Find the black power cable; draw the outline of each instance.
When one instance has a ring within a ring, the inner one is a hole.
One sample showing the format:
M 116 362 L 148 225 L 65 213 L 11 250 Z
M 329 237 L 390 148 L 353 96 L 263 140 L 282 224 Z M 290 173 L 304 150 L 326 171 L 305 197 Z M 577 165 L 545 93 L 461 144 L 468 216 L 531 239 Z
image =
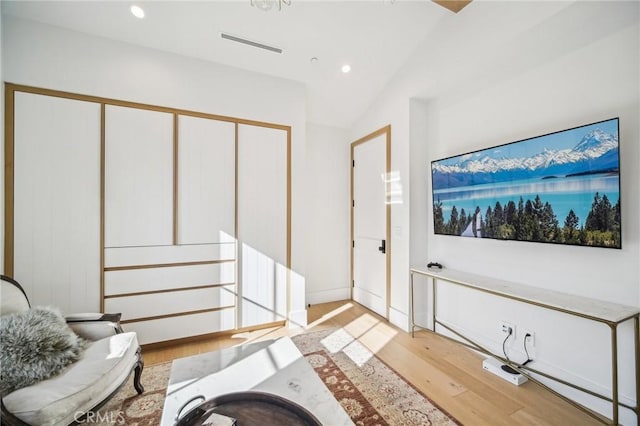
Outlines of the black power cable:
M 527 332 L 523 341 L 523 345 L 526 356 L 527 356 L 527 360 L 523 363 L 522 362 L 521 366 L 524 366 L 530 362 L 532 362 L 533 361 L 530 356 L 527 349 L 527 338 L 531 336 L 531 334 Z
M 508 327 L 508 333 L 504 340 L 503 341 L 502 345 L 503 351 L 503 353 L 507 361 L 510 363 L 510 361 L 508 355 L 507 356 L 505 345 L 508 339 L 512 334 L 513 332 L 511 327 Z
M 530 332 L 526 334 L 523 341 L 523 345 L 525 353 L 527 357 L 526 361 L 525 361 L 519 366 L 522 367 L 533 361 L 530 356 L 527 349 L 527 338 L 531 336 Z M 508 356 L 506 350 L 505 344 L 509 338 L 513 333 L 512 329 L 510 326 L 508 329 L 508 334 L 503 341 L 502 345 L 503 351 L 504 356 L 508 363 L 512 363 Z M 507 371 L 513 374 L 518 374 L 518 372 L 507 365 L 502 366 L 503 370 Z
M 503 349 L 503 353 L 506 359 L 508 364 L 512 363 L 509 359 L 508 354 L 507 356 L 505 345 L 508 339 L 513 333 L 512 327 L 508 327 L 508 334 L 504 340 L 503 341 L 502 347 Z M 517 371 L 508 365 L 502 365 L 501 368 L 504 371 L 511 374 L 519 374 L 518 371 Z

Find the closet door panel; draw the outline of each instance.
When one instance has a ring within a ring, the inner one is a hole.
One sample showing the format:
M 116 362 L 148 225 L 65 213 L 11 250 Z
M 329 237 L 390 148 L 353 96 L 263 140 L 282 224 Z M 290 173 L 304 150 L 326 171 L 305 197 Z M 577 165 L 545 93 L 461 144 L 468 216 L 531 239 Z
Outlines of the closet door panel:
M 286 259 L 287 249 L 287 134 L 284 130 L 248 125 L 239 125 L 238 145 L 238 250 L 241 256 L 242 327 L 263 323 L 285 320 L 287 307 Z
M 173 239 L 173 115 L 168 113 L 108 105 L 106 109 L 105 122 L 105 247 L 151 246 L 160 245 L 172 245 Z
M 51 305 L 59 307 L 65 312 L 98 311 L 100 303 L 100 104 L 21 92 L 15 92 L 14 112 L 14 277 L 24 286 L 32 305 Z
M 197 244 L 235 241 L 235 123 L 180 115 L 178 129 L 178 244 Z

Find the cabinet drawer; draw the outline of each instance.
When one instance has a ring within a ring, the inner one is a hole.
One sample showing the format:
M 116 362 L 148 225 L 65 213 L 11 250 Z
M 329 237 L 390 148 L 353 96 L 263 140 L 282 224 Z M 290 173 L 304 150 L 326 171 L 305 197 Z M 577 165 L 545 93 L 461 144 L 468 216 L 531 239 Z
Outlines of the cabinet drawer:
M 104 260 L 106 268 L 145 265 L 207 261 L 226 260 L 235 260 L 235 242 L 224 242 L 214 244 L 182 245 L 143 247 L 121 247 L 105 248 L 105 258 Z
M 236 295 L 234 285 L 209 288 L 168 292 L 122 297 L 109 298 L 105 300 L 105 312 L 121 312 L 123 320 L 152 317 L 208 309 L 234 306 Z
M 233 307 L 225 310 L 151 320 L 123 324 L 124 331 L 136 331 L 140 344 L 146 344 L 188 337 L 235 329 L 235 323 L 236 311 Z
M 171 290 L 204 285 L 225 284 L 231 284 L 235 282 L 235 262 L 224 262 L 226 263 L 151 268 L 110 271 L 106 271 L 104 279 L 105 287 L 105 296 L 164 290 Z

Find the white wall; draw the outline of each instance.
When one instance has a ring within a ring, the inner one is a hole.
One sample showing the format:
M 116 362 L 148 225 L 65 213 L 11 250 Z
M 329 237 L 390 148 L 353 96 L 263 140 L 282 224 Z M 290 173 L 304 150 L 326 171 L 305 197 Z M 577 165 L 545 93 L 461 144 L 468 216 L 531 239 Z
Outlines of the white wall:
M 429 35 L 383 93 L 349 132 L 356 138 L 391 122 L 392 128 L 393 170 L 398 169 L 403 177 L 411 176 L 410 195 L 405 204 L 394 206 L 392 222 L 410 237 L 397 239 L 392 247 L 392 308 L 407 314 L 408 271 L 410 262 L 401 245 L 411 248 L 411 263 L 424 266 L 427 259 L 440 261 L 447 267 L 612 302 L 640 306 L 640 233 L 637 219 L 640 215 L 639 183 L 640 135 L 639 4 L 635 2 L 474 2 L 461 13 L 451 17 Z M 429 168 L 429 161 L 613 117 L 621 119 L 623 250 L 434 236 L 432 224 L 430 182 L 417 167 Z M 536 332 L 535 366 L 605 394 L 610 393 L 609 346 L 608 327 L 546 311 L 458 291 L 439 292 L 439 316 L 496 352 L 501 352 L 501 335 L 496 324 L 503 319 L 516 324 L 518 342 L 509 348 L 510 354 L 520 361 L 523 356 L 521 335 L 525 328 Z M 632 331 L 629 323 L 620 329 L 621 400 L 633 406 L 635 400 L 632 354 Z M 570 392 L 566 393 L 609 415 L 608 404 Z M 622 410 L 622 424 L 635 424 L 636 418 L 627 410 Z M 423 119 L 425 127 L 416 129 L 415 119 Z M 418 106 L 409 99 L 417 97 L 425 102 Z M 415 225 L 418 220 L 424 220 L 429 229 Z M 422 139 L 409 136 L 424 131 Z
M 429 194 L 426 189 L 428 185 L 430 168 L 426 167 L 424 158 L 428 158 L 428 144 L 424 143 L 428 136 L 430 123 L 424 118 L 428 116 L 428 103 L 417 99 L 410 99 L 410 136 L 409 141 L 410 163 L 410 219 L 409 228 L 410 232 L 409 245 L 410 256 L 408 265 L 423 265 L 435 259 L 430 259 L 426 244 L 429 234 L 428 224 L 426 220 Z M 421 303 L 417 303 L 414 312 L 414 321 L 418 324 L 425 325 L 429 323 L 431 317 L 428 309 L 429 303 L 423 303 L 424 307 L 420 307 Z M 429 286 L 421 285 L 417 283 L 414 287 L 414 299 L 420 301 L 430 300 L 431 295 Z M 403 291 L 404 286 L 398 286 L 398 293 Z M 399 326 L 406 327 L 407 321 L 403 321 Z M 415 278 L 417 282 L 420 278 Z M 410 311 L 406 311 L 410 315 Z
M 4 238 L 5 234 L 4 215 L 4 198 L 5 192 L 4 188 L 5 184 L 4 171 L 4 143 L 3 141 L 0 151 L 0 164 L 3 169 L 2 173 L 0 173 L 0 212 L 2 212 L 2 219 L 0 222 L 0 271 L 4 272 Z M 0 89 L 0 94 L 2 101 L 0 101 L 0 137 L 4 141 L 4 95 L 3 52 L 2 19 L 0 19 L 0 83 L 2 87 Z M 0 16 L 2 9 L 2 2 L 0 2 Z
M 306 275 L 307 303 L 314 304 L 350 298 L 349 279 L 350 275 L 349 248 L 350 234 L 349 230 L 350 170 L 349 148 L 345 148 L 347 137 L 345 129 L 307 124 L 306 149 L 307 178 L 306 187 L 306 232 L 307 244 Z
M 292 126 L 292 267 L 297 286 L 304 280 L 305 245 L 306 247 L 304 208 L 305 191 L 304 184 L 305 168 L 306 106 L 305 87 L 299 83 L 198 60 L 87 35 L 4 15 L 2 44 L 4 59 L 2 67 L 4 81 L 13 83 L 98 96 L 270 122 Z

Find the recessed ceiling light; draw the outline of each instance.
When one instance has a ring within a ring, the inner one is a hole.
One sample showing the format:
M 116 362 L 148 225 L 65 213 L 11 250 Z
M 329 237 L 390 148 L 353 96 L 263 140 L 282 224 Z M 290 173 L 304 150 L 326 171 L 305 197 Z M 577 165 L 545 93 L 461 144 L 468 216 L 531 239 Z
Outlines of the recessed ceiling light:
M 343 65 L 341 69 L 343 73 L 349 73 L 351 70 L 351 66 L 347 64 Z
M 140 19 L 144 18 L 145 14 L 144 10 L 140 7 L 136 5 L 132 5 L 130 8 L 131 13 L 136 17 Z
M 317 63 L 319 59 L 316 57 L 312 57 L 310 60 L 311 63 L 313 64 Z

